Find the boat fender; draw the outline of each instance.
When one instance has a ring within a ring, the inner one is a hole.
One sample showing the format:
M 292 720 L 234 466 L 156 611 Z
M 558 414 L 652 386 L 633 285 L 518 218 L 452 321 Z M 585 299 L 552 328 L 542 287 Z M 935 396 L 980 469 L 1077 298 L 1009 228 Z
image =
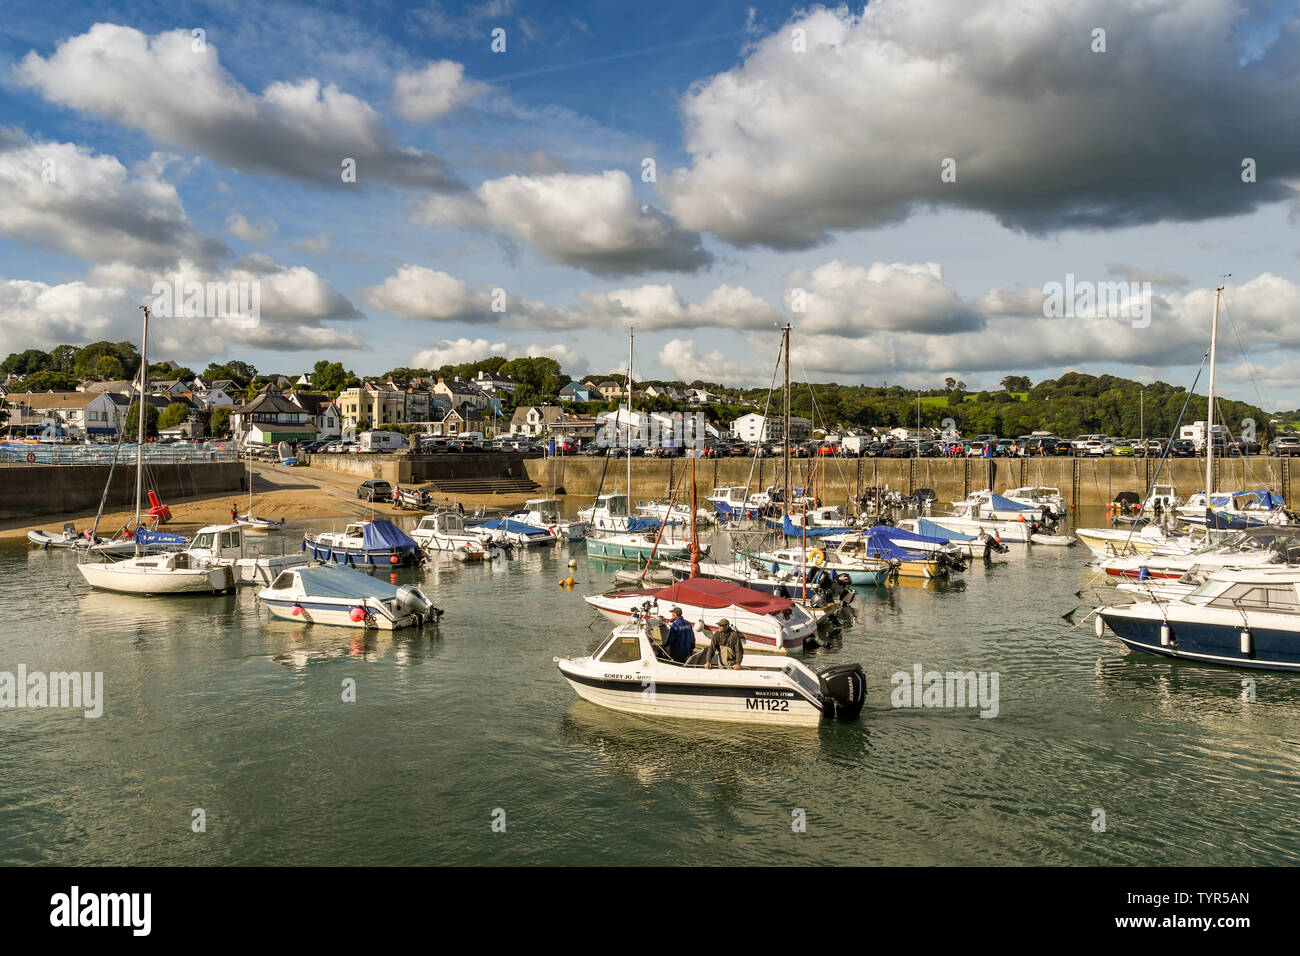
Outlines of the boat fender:
M 1170 647 L 1175 646 L 1175 641 L 1171 629 L 1167 623 L 1162 623 L 1160 631 L 1160 642 L 1162 647 Z
M 1103 638 L 1104 636 L 1106 624 L 1102 616 L 1098 614 L 1095 619 L 1094 629 L 1095 633 L 1098 638 Z
M 1254 658 L 1253 639 L 1252 634 L 1248 626 L 1240 631 L 1240 651 L 1243 656 Z

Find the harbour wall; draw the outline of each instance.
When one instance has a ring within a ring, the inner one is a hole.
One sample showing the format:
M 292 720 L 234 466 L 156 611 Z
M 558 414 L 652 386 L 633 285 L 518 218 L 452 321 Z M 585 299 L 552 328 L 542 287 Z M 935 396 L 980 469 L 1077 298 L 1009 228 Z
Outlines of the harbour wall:
M 359 480 L 382 479 L 398 485 L 417 484 L 447 480 L 486 478 L 514 478 L 524 480 L 529 478 L 528 460 L 519 455 L 506 453 L 418 455 L 396 454 L 304 454 L 303 464 L 337 473 L 357 476 Z
M 875 485 L 910 493 L 921 488 L 933 488 L 941 503 L 961 499 L 974 491 L 990 488 L 998 492 L 1025 485 L 1057 486 L 1073 508 L 1105 506 L 1124 490 L 1143 495 L 1159 468 L 1159 459 L 1130 458 L 1104 459 L 1051 457 L 1014 459 L 823 459 L 811 475 L 809 459 L 792 460 L 792 487 L 812 487 L 825 503 L 843 504 Z M 604 475 L 604 491 L 625 490 L 627 461 L 598 458 L 563 457 L 525 460 L 528 475 L 548 492 L 561 487 L 569 495 L 594 496 Z M 749 486 L 752 491 L 783 482 L 781 459 L 722 458 L 696 461 L 696 483 L 700 497 L 720 486 Z M 1215 460 L 1215 487 L 1230 490 L 1264 488 L 1281 493 L 1290 501 L 1292 459 L 1252 457 Z M 632 459 L 632 496 L 641 499 L 664 496 L 691 465 L 688 459 Z M 1183 497 L 1204 489 L 1204 459 L 1170 459 L 1159 473 L 1160 484 L 1172 484 Z M 689 496 L 689 473 L 680 492 Z
M 14 464 L 0 468 L 0 520 L 50 514 L 62 514 L 97 509 L 110 471 L 109 465 L 40 465 Z M 147 464 L 145 491 L 154 490 L 164 503 L 186 498 L 240 491 L 244 489 L 245 467 L 240 461 L 208 463 Z M 135 498 L 135 470 L 133 463 L 127 468 L 120 464 L 114 471 L 105 506 L 110 511 L 133 508 Z

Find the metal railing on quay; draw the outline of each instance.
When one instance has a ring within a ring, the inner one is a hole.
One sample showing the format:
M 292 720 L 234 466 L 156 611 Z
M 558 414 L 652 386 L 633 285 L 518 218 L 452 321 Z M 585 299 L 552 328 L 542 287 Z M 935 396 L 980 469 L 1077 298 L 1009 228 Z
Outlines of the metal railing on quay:
M 112 444 L 68 445 L 58 444 L 0 443 L 0 465 L 11 466 L 34 465 L 111 465 L 114 459 L 115 448 Z M 187 464 L 233 462 L 240 460 L 237 448 L 230 442 L 194 444 L 145 444 L 144 449 L 144 461 L 151 464 Z M 136 445 L 132 443 L 123 445 L 117 452 L 118 464 L 134 463 L 136 455 Z

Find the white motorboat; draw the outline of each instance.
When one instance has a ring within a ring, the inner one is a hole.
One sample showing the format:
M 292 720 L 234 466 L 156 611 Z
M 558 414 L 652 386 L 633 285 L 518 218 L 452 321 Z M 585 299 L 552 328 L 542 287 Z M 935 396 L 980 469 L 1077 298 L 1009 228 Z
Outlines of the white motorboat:
M 755 559 L 728 564 L 700 561 L 697 576 L 729 582 L 754 590 L 792 600 L 812 608 L 836 607 L 851 604 L 856 598 L 856 592 L 847 578 L 843 579 L 827 569 L 809 565 L 802 575 L 794 569 L 778 567 L 776 571 Z M 669 572 L 667 584 L 687 579 L 696 573 L 688 561 L 669 561 L 663 567 Z M 660 584 L 659 579 L 649 583 Z
M 1262 489 L 1247 491 L 1214 493 L 1208 496 L 1202 491 L 1191 495 L 1184 504 L 1176 508 L 1175 512 L 1181 520 L 1190 525 L 1205 527 L 1207 510 L 1211 510 L 1221 523 L 1216 523 L 1215 528 L 1253 524 L 1285 525 L 1291 523 L 1284 499 L 1277 493 Z
M 666 526 L 661 535 L 658 530 L 631 532 L 597 531 L 589 534 L 586 540 L 587 554 L 591 557 L 618 560 L 635 560 L 642 563 L 653 558 L 660 561 L 690 559 L 690 543 L 688 539 L 670 533 L 671 529 L 678 526 Z M 700 546 L 700 556 L 708 555 L 710 548 L 708 543 Z
M 349 566 L 334 564 L 287 569 L 281 573 L 272 584 L 259 592 L 258 597 L 274 616 L 293 621 L 384 630 L 395 630 L 437 621 L 443 612 L 434 606 L 418 587 L 410 585 L 396 586 Z
M 1040 512 L 1043 507 L 1049 508 L 1051 515 L 1056 518 L 1065 517 L 1068 512 L 1068 505 L 1059 488 L 1040 486 L 1025 486 L 1004 491 L 1002 497 L 1010 501 L 1026 505 Z
M 1096 636 L 1103 637 L 1108 626 L 1128 648 L 1150 654 L 1253 669 L 1300 671 L 1300 569 L 1265 567 L 1242 570 L 1223 570 L 1211 573 L 1203 584 L 1175 599 L 1163 600 L 1157 595 L 1130 604 L 1103 606 L 1096 611 Z
M 1165 484 L 1153 484 L 1142 506 L 1142 513 L 1148 515 L 1157 515 L 1168 511 L 1172 511 L 1184 504 L 1184 500 L 1177 494 L 1174 486 Z
M 207 526 L 199 529 L 186 551 L 194 559 L 216 565 L 226 565 L 234 568 L 236 584 L 270 583 L 280 572 L 289 568 L 308 565 L 309 559 L 301 551 L 275 555 L 246 553 L 245 527 L 237 524 Z
M 706 499 L 714 508 L 720 520 L 728 521 L 759 517 L 759 509 L 748 504 L 749 495 L 748 488 L 743 486 L 717 486 Z
M 1169 531 L 1153 523 L 1136 527 L 1104 528 L 1077 528 L 1075 534 L 1098 558 L 1107 558 L 1129 555 L 1142 555 L 1160 552 L 1168 554 L 1189 553 L 1201 547 L 1204 542 L 1203 537 L 1193 537 L 1180 532 Z
M 733 583 L 705 578 L 693 578 L 662 588 L 637 588 L 617 589 L 599 595 L 585 596 L 583 600 L 611 621 L 618 623 L 644 611 L 666 614 L 675 606 L 681 606 L 684 618 L 695 626 L 697 645 L 706 645 L 721 620 L 726 620 L 743 636 L 745 650 L 769 653 L 786 653 L 803 649 L 804 641 L 816 635 L 817 621 L 809 611 L 790 600 L 752 590 Z
M 850 721 L 859 715 L 865 699 L 865 676 L 857 663 L 832 666 L 817 673 L 796 659 L 747 654 L 738 669 L 684 665 L 673 661 L 663 648 L 668 628 L 659 616 L 639 616 L 617 626 L 593 654 L 585 657 L 552 659 L 579 697 L 601 706 L 633 714 L 754 723 L 815 725 L 824 717 Z
M 559 541 L 558 531 L 553 528 L 541 527 L 511 518 L 495 518 L 467 527 L 468 532 L 477 534 L 486 541 L 503 541 L 513 546 L 526 547 L 555 544 Z
M 935 525 L 946 530 L 974 537 L 986 534 L 991 536 L 1000 542 L 1027 543 L 1035 533 L 1036 523 L 1029 520 L 1017 520 L 1007 521 L 984 518 L 975 518 L 963 512 L 945 515 L 933 515 L 927 519 Z
M 236 584 L 234 568 L 226 564 L 217 564 L 196 558 L 185 551 L 164 554 L 137 556 L 114 562 L 84 562 L 77 565 L 78 570 L 92 588 L 145 596 L 187 594 L 215 594 L 233 590 Z
M 1051 506 L 1046 504 L 1037 505 L 1021 501 L 1014 501 L 985 489 L 971 493 L 967 498 L 954 502 L 953 514 L 978 520 L 1001 521 L 1019 521 L 1022 517 L 1027 521 L 1032 520 L 1036 514 L 1042 514 L 1045 507 L 1051 513 Z
M 1099 567 L 1112 577 L 1140 580 L 1155 579 L 1178 580 L 1193 570 L 1205 574 L 1224 569 L 1241 569 L 1275 565 L 1300 564 L 1300 527 L 1266 525 L 1248 528 L 1220 542 L 1211 543 L 1189 553 L 1165 554 L 1154 553 L 1112 558 L 1100 562 Z
M 659 522 L 677 524 L 691 522 L 691 509 L 689 503 L 653 500 L 648 502 L 639 503 L 637 509 L 638 514 L 655 520 Z M 703 508 L 696 508 L 695 517 L 697 525 L 709 525 L 715 522 L 716 513 Z
M 410 537 L 426 550 L 435 551 L 457 551 L 470 545 L 480 546 L 484 536 L 467 530 L 463 516 L 455 511 L 441 511 L 422 516 L 416 527 L 410 533 Z
M 805 573 L 808 568 L 822 568 L 838 576 L 846 576 L 851 584 L 861 586 L 881 585 L 887 583 L 893 575 L 894 568 L 888 560 L 868 555 L 855 541 L 852 545 L 842 545 L 829 551 L 817 547 L 807 548 L 780 548 L 762 552 L 735 552 L 739 556 L 777 570 L 784 569 L 798 573 Z
M 579 516 L 589 529 L 623 532 L 629 530 L 629 523 L 635 529 L 641 522 L 631 514 L 628 495 L 624 493 L 608 493 L 598 495 L 592 507 L 578 511 Z
M 526 524 L 546 529 L 554 535 L 572 541 L 584 539 L 587 533 L 586 524 L 582 521 L 572 521 L 561 517 L 559 508 L 560 504 L 558 498 L 527 499 L 523 509 L 510 513 L 508 517 Z

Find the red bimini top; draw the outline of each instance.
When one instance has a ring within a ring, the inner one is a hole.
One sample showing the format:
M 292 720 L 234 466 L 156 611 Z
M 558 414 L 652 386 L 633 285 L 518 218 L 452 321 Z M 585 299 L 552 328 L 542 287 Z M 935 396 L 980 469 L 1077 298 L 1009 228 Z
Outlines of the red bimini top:
M 729 582 L 706 578 L 694 578 L 685 580 L 655 592 L 655 597 L 662 602 L 683 603 L 711 609 L 719 609 L 734 605 L 757 614 L 777 614 L 793 607 L 791 600 L 757 591 Z

